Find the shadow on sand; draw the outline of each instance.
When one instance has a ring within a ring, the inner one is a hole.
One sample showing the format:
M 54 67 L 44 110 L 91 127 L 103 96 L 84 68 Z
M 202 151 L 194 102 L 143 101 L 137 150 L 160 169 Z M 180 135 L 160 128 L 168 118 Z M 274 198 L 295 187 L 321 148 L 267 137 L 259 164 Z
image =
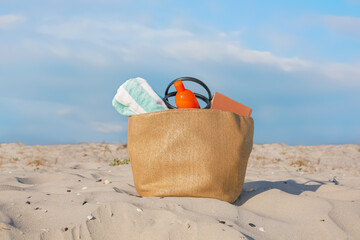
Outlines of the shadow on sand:
M 301 184 L 298 183 L 293 180 L 287 180 L 285 181 L 274 181 L 276 182 L 268 181 L 260 181 L 248 182 L 244 183 L 243 189 L 241 194 L 239 198 L 234 202 L 234 205 L 240 206 L 246 202 L 253 197 L 266 191 L 273 189 L 277 189 L 293 195 L 298 195 L 306 191 L 310 191 L 314 192 L 322 185 L 326 182 L 311 180 Z

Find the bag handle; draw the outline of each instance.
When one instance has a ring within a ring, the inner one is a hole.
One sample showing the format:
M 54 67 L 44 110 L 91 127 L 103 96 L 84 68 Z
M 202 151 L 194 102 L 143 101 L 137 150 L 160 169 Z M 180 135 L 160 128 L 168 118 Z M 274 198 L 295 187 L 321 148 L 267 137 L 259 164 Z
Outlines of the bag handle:
M 207 104 L 205 108 L 203 109 L 208 109 L 211 107 L 211 103 L 212 97 L 210 89 L 207 86 L 207 85 L 200 80 L 192 77 L 181 77 L 172 81 L 167 87 L 165 91 L 165 95 L 163 99 L 164 102 L 169 109 L 176 109 L 178 108 L 174 106 L 169 103 L 168 99 L 169 97 L 173 97 L 178 93 L 176 92 L 172 92 L 168 93 L 168 92 L 170 88 L 175 82 L 180 80 L 183 81 L 189 81 L 194 82 L 200 85 L 207 91 L 208 95 L 208 97 L 206 97 L 198 93 L 194 93 L 196 97 L 200 99 L 206 103 Z

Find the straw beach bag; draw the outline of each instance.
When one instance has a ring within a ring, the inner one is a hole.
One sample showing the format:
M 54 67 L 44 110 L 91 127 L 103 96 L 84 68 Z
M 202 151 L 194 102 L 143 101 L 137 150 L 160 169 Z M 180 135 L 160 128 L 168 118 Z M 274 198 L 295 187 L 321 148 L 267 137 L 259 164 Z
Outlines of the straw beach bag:
M 239 197 L 243 185 L 248 159 L 252 149 L 253 141 L 254 123 L 251 117 L 240 116 L 231 112 L 207 109 L 175 109 L 136 115 L 129 117 L 128 136 L 128 148 L 135 186 L 138 193 L 146 197 L 163 197 L 170 196 L 214 198 L 232 203 Z

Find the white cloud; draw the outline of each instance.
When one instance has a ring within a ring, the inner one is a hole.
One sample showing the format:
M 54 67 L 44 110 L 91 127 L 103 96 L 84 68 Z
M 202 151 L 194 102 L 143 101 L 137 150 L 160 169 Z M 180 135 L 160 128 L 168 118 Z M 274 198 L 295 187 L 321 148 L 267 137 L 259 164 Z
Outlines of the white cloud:
M 63 108 L 59 108 L 56 113 L 58 116 L 62 117 L 66 117 L 72 114 L 73 112 L 73 110 L 71 108 L 67 107 L 61 107 Z
M 355 17 L 343 16 L 326 16 L 325 18 L 324 16 L 324 21 L 327 27 L 328 27 L 334 31 L 347 34 L 358 36 L 360 36 L 360 18 Z
M 117 133 L 124 132 L 125 130 L 125 129 L 122 125 L 116 124 L 106 123 L 96 122 L 91 124 L 93 130 L 98 131 L 96 132 L 107 133 Z
M 286 52 L 290 49 L 292 49 L 296 47 L 299 42 L 299 41 L 298 37 L 294 36 L 293 34 L 287 33 L 282 33 L 272 29 L 267 31 L 266 35 L 265 35 L 267 40 L 268 40 L 272 47 L 273 48 L 277 50 L 277 52 Z
M 70 40 L 74 42 L 66 45 L 69 47 L 55 46 L 50 48 L 52 54 L 62 58 L 72 58 L 91 65 L 102 67 L 117 63 L 120 61 L 129 62 L 135 62 L 143 59 L 145 55 L 150 56 L 155 52 L 159 53 L 159 50 L 166 42 L 177 41 L 191 37 L 192 33 L 185 30 L 174 28 L 157 29 L 148 27 L 144 25 L 138 24 L 114 21 L 98 21 L 86 19 L 74 19 L 63 23 L 51 25 L 49 24 L 38 27 L 37 31 L 41 33 L 63 41 L 69 43 Z M 81 42 L 81 44 L 75 44 Z
M 93 61 L 93 65 L 107 65 L 114 62 L 111 55 L 115 53 L 119 57 L 124 61 L 129 62 L 141 61 L 146 57 L 160 57 L 171 58 L 183 61 L 213 61 L 218 62 L 229 61 L 271 65 L 285 71 L 295 71 L 303 69 L 309 65 L 307 61 L 296 58 L 283 58 L 266 51 L 260 51 L 242 48 L 231 40 L 234 34 L 238 37 L 240 32 L 234 32 L 226 33 L 222 32 L 208 33 L 214 36 L 206 36 L 178 28 L 165 28 L 161 29 L 151 28 L 144 25 L 121 22 L 111 22 L 97 21 L 85 19 L 74 19 L 67 22 L 53 25 L 43 25 L 38 28 L 39 32 L 56 38 L 76 41 L 79 40 L 90 43 L 104 50 L 113 52 L 106 55 L 94 52 L 94 49 L 80 50 L 72 50 L 70 56 L 85 61 Z M 58 55 L 68 56 L 69 52 L 62 49 L 53 51 Z
M 111 56 L 110 58 L 107 54 L 97 50 L 93 50 L 87 49 L 89 50 L 83 50 L 76 53 L 74 53 L 72 57 L 88 64 L 89 65 L 95 66 L 98 67 L 106 67 L 111 65 Z
M 331 79 L 337 82 L 341 82 L 341 85 L 350 87 L 355 86 L 359 87 L 360 85 L 360 63 L 356 64 L 331 63 L 322 66 L 322 72 Z
M 26 20 L 25 16 L 18 14 L 9 14 L 7 15 L 0 15 L 0 29 L 7 29 L 12 28 L 25 21 Z
M 111 51 L 98 46 L 77 46 L 72 45 L 74 44 L 58 43 L 36 39 L 26 39 L 16 44 L 10 43 L 0 45 L 0 64 L 3 63 L 8 64 L 13 63 L 17 64 L 32 61 L 44 61 L 44 60 L 57 58 L 78 63 L 82 63 L 91 67 L 107 67 L 114 63 L 113 58 L 120 51 Z
M 101 42 L 106 41 L 125 40 L 123 39 L 132 40 L 149 40 L 154 39 L 158 40 L 163 39 L 167 40 L 171 39 L 192 37 L 192 33 L 185 30 L 173 28 L 157 29 L 148 27 L 144 25 L 124 22 L 112 21 L 98 21 L 86 19 L 74 19 L 67 22 L 51 25 L 43 25 L 38 28 L 38 32 L 62 39 L 83 40 L 100 44 Z
M 136 64 L 140 66 L 155 62 L 170 64 L 174 61 L 174 64 L 185 63 L 194 66 L 199 63 L 219 63 L 235 65 L 245 63 L 252 64 L 260 69 L 266 66 L 285 72 L 300 72 L 320 74 L 326 79 L 342 86 L 358 85 L 360 77 L 359 70 L 359 64 L 323 63 L 314 62 L 296 57 L 283 57 L 268 51 L 262 51 L 246 48 L 239 42 L 242 32 L 224 32 L 209 30 L 200 33 L 179 27 L 159 28 L 153 28 L 146 25 L 115 21 L 101 21 L 75 18 L 62 23 L 42 25 L 36 29 L 39 32 L 52 38 L 41 39 L 25 42 L 13 49 L 7 46 L 2 47 L 6 51 L 12 51 L 11 57 L 21 60 L 27 57 L 32 59 L 36 57 L 41 58 L 60 58 L 88 66 L 103 67 L 113 67 L 125 63 Z M 339 22 L 346 23 L 356 29 L 360 24 L 352 24 L 360 20 L 356 18 L 335 18 L 328 18 L 330 22 L 335 19 Z M 2 61 L 9 61 L 8 57 Z M 0 55 L 0 63 L 2 58 Z
M 221 62 L 228 61 L 235 61 L 246 63 L 264 64 L 271 65 L 287 72 L 301 70 L 309 66 L 309 62 L 298 58 L 284 58 L 276 56 L 270 52 L 266 51 L 261 51 L 246 49 L 240 47 L 230 43 L 224 42 L 204 42 L 195 40 L 189 41 L 179 42 L 165 46 L 165 52 L 174 58 L 182 60 L 209 61 Z

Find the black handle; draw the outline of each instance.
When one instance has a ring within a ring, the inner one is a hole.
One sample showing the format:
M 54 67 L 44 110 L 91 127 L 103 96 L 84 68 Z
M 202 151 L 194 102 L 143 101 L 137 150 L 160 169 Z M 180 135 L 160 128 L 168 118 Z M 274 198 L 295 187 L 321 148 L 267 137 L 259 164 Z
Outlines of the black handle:
M 191 77 L 181 77 L 172 81 L 167 87 L 165 91 L 165 95 L 163 99 L 164 102 L 169 109 L 174 109 L 178 108 L 174 106 L 169 103 L 168 98 L 171 97 L 175 96 L 177 93 L 178 92 L 172 92 L 168 93 L 168 92 L 170 88 L 175 82 L 180 80 L 183 81 L 189 81 L 197 83 L 203 87 L 207 92 L 208 94 L 208 98 L 198 93 L 194 93 L 196 97 L 202 100 L 207 104 L 205 108 L 205 109 L 209 109 L 211 107 L 211 103 L 212 97 L 210 90 L 205 83 L 204 83 L 198 79 Z

